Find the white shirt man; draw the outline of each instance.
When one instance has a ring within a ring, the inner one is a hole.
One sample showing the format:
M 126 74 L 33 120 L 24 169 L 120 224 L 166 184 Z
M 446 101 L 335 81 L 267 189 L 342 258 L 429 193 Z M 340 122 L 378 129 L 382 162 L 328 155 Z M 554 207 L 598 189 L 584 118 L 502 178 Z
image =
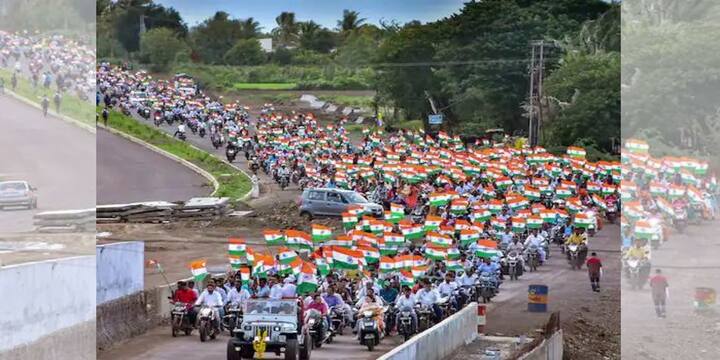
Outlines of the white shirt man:
M 436 289 L 430 289 L 422 288 L 415 294 L 417 301 L 421 303 L 424 306 L 430 307 L 438 301 L 440 297 L 440 295 Z
M 416 295 L 411 292 L 410 292 L 408 297 L 404 294 L 400 294 L 396 299 L 395 304 L 397 308 L 397 309 L 401 310 L 406 309 L 413 309 L 416 303 L 417 303 L 416 296 Z
M 223 306 L 223 301 L 220 293 L 215 290 L 213 290 L 211 294 L 206 288 L 200 295 L 196 301 L 195 305 L 201 305 L 213 307 L 218 306 Z
M 239 291 L 235 286 L 230 291 L 228 295 L 228 303 L 233 304 L 237 304 L 243 308 L 247 300 L 251 297 L 249 291 L 246 289 L 241 287 Z
M 443 297 L 448 296 L 450 296 L 455 289 L 457 289 L 458 285 L 456 281 L 450 281 L 446 280 L 438 286 L 438 291 Z
M 297 296 L 296 291 L 296 285 L 292 283 L 294 282 L 294 278 L 286 278 L 283 287 L 282 285 L 281 296 L 284 298 L 293 298 Z
M 465 273 L 459 277 L 459 285 L 462 286 L 470 286 L 475 285 L 475 284 L 477 280 L 477 276 L 474 272 L 471 274 Z
M 273 300 L 277 300 L 282 299 L 282 292 L 283 288 L 281 284 L 276 284 L 271 287 L 270 292 L 269 298 Z
M 540 262 L 545 262 L 545 253 L 543 244 L 544 240 L 543 236 L 535 233 L 537 231 L 533 231 L 527 238 L 524 244 L 526 249 L 530 248 L 531 246 L 535 246 L 538 250 L 540 257 Z

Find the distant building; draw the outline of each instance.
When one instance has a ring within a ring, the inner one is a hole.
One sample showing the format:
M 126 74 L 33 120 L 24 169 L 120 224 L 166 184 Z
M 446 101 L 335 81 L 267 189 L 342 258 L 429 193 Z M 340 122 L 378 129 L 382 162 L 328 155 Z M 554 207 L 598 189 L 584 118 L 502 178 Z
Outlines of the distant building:
M 257 40 L 259 41 L 259 42 L 264 52 L 272 52 L 273 50 L 272 38 L 262 38 Z

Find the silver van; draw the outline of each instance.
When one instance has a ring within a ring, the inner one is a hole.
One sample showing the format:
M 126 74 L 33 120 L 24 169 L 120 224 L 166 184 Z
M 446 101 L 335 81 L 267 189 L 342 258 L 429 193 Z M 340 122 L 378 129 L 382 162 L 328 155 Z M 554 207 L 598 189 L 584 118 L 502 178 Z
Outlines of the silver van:
M 384 208 L 380 205 L 369 201 L 359 193 L 354 191 L 334 188 L 312 188 L 310 189 L 305 189 L 301 197 L 300 211 L 300 215 L 311 219 L 317 216 L 342 216 L 342 213 L 347 211 L 349 205 L 359 205 L 363 207 L 365 213 L 379 218 L 383 216 Z

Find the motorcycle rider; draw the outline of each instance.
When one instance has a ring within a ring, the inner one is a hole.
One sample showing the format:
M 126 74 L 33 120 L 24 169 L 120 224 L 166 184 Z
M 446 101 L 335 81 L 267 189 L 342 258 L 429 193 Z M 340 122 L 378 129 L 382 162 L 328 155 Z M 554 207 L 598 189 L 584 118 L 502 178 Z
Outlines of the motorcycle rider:
M 177 285 L 177 289 L 173 296 L 173 302 L 178 302 L 187 304 L 187 314 L 190 324 L 195 324 L 196 318 L 196 312 L 194 309 L 193 305 L 196 301 L 198 296 L 192 289 L 188 288 L 186 281 L 178 281 Z
M 583 228 L 579 227 L 575 227 L 573 234 L 568 237 L 565 243 L 566 246 L 572 245 L 585 246 L 585 252 L 587 247 L 587 238 Z M 570 259 L 570 255 L 567 251 L 567 258 Z
M 527 238 L 524 244 L 524 248 L 528 249 L 532 246 L 535 246 L 538 251 L 539 255 L 539 261 L 541 265 L 545 262 L 545 257 L 546 255 L 544 247 L 544 237 L 538 233 L 538 229 L 531 229 L 531 233 Z
M 282 181 L 282 178 L 286 176 L 289 178 L 290 174 L 290 172 L 285 163 L 283 162 L 278 170 L 277 177 L 278 175 L 278 181 Z
M 234 287 L 233 286 L 228 294 L 227 300 L 227 304 L 238 305 L 244 311 L 245 306 L 247 301 L 250 297 L 250 293 L 242 284 L 242 280 L 235 280 Z
M 361 301 L 358 312 L 358 317 L 361 317 L 364 311 L 368 310 L 374 312 L 374 317 L 378 324 L 380 336 L 382 337 L 384 333 L 384 312 L 382 306 L 382 301 L 379 297 L 375 296 L 374 288 L 369 288 L 366 293 L 367 295 L 362 298 Z M 359 326 L 361 322 L 357 321 L 356 324 L 356 330 L 358 334 L 358 338 L 360 335 Z
M 453 274 L 449 272 L 445 274 L 445 281 L 438 286 L 438 291 L 442 297 L 450 297 L 450 301 L 451 305 L 455 310 L 459 310 L 458 305 L 457 299 L 451 297 L 453 291 L 458 288 L 458 283 L 454 281 L 454 278 Z
M 458 278 L 458 282 L 460 286 L 474 286 L 477 281 L 477 273 L 476 275 L 473 267 L 468 267 L 465 273 Z
M 414 309 L 414 306 L 417 301 L 416 297 L 408 286 L 402 286 L 402 294 L 397 297 L 395 301 L 396 308 L 398 311 L 395 321 L 396 327 L 400 321 L 401 312 L 405 311 L 409 312 L 412 319 L 411 325 L 412 327 L 412 333 L 416 332 L 417 326 L 417 315 Z
M 436 302 L 440 299 L 440 295 L 437 290 L 432 288 L 432 284 L 428 278 L 424 278 L 422 281 L 422 288 L 418 290 L 415 295 L 418 302 L 423 306 L 427 307 L 432 308 L 434 315 L 434 320 L 436 323 L 440 321 L 442 317 L 442 311 Z
M 282 297 L 282 286 L 279 282 L 279 279 L 275 276 L 271 276 L 269 282 L 270 290 L 268 295 L 270 299 L 275 300 L 280 300 Z
M 343 310 L 343 314 L 345 318 L 346 324 L 352 324 L 352 309 L 348 304 L 343 301 L 342 296 L 335 291 L 335 284 L 332 284 L 327 287 L 326 293 L 322 296 L 325 302 L 329 308 L 338 307 Z
M 330 324 L 332 324 L 329 315 L 329 308 L 327 303 L 323 299 L 319 292 L 316 292 L 313 296 L 311 302 L 307 303 L 304 310 L 307 312 L 307 310 L 313 309 L 317 310 L 321 314 L 323 321 L 323 328 L 326 330 L 330 329 Z
M 507 249 L 506 254 L 509 254 L 513 252 L 517 253 L 520 264 L 523 265 L 524 263 L 524 259 L 519 255 L 523 254 L 524 250 L 524 246 L 523 244 L 519 242 L 519 238 L 515 237 L 513 240 L 513 242 L 509 245 Z
M 173 137 L 177 137 L 181 135 L 185 135 L 186 130 L 185 125 L 186 124 L 180 123 L 177 128 L 176 132 L 174 133 Z
M 199 296 L 195 303 L 196 307 L 202 306 L 206 306 L 211 307 L 216 316 L 213 325 L 215 328 L 219 328 L 220 325 L 219 320 L 224 316 L 223 301 L 220 293 L 216 291 L 216 287 L 214 281 L 210 280 L 207 285 L 205 290 Z

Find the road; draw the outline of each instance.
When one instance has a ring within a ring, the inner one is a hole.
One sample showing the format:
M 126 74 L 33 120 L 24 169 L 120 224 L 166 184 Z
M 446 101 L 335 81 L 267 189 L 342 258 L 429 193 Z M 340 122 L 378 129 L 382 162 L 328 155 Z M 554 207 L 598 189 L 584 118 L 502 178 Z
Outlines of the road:
M 702 314 L 695 313 L 693 303 L 695 287 L 706 287 L 720 290 L 720 240 L 718 236 L 718 222 L 696 226 L 689 226 L 685 234 L 672 234 L 670 240 L 652 253 L 652 263 L 654 268 L 660 268 L 668 280 L 670 287 L 670 295 L 667 306 L 667 319 L 658 318 L 655 314 L 650 292 L 648 288 L 641 290 L 632 290 L 624 284 L 622 294 L 622 350 L 623 358 L 641 359 L 716 359 L 720 351 L 720 344 L 717 340 L 720 335 L 720 318 L 716 304 L 713 312 Z
M 181 336 L 172 339 L 168 326 L 160 326 L 141 336 L 132 339 L 127 342 L 117 345 L 114 349 L 98 354 L 98 360 L 177 360 L 181 359 L 208 360 L 226 359 L 227 343 L 229 337 L 226 332 L 217 339 L 202 344 L 196 331 L 191 337 Z M 370 360 L 375 359 L 387 352 L 399 344 L 399 338 L 385 338 L 380 345 L 373 352 L 369 352 L 366 347 L 361 346 L 351 334 L 347 335 L 336 337 L 333 343 L 323 345 L 322 349 L 315 349 L 311 355 L 311 360 Z M 265 359 L 283 359 L 272 354 L 265 354 Z
M 6 95 L 0 97 L 0 123 L 2 127 L 0 134 L 0 175 L 7 180 L 27 180 L 38 189 L 38 210 L 6 210 L 0 212 L 0 233 L 11 233 L 33 231 L 32 215 L 40 211 L 94 208 L 96 203 L 96 150 L 95 135 L 70 123 L 49 116 L 45 118 L 39 110 Z
M 212 187 L 205 178 L 185 166 L 157 153 L 102 129 L 98 129 L 97 136 L 97 201 L 99 205 L 161 200 L 166 201 L 184 201 L 197 196 L 208 196 L 212 191 Z

